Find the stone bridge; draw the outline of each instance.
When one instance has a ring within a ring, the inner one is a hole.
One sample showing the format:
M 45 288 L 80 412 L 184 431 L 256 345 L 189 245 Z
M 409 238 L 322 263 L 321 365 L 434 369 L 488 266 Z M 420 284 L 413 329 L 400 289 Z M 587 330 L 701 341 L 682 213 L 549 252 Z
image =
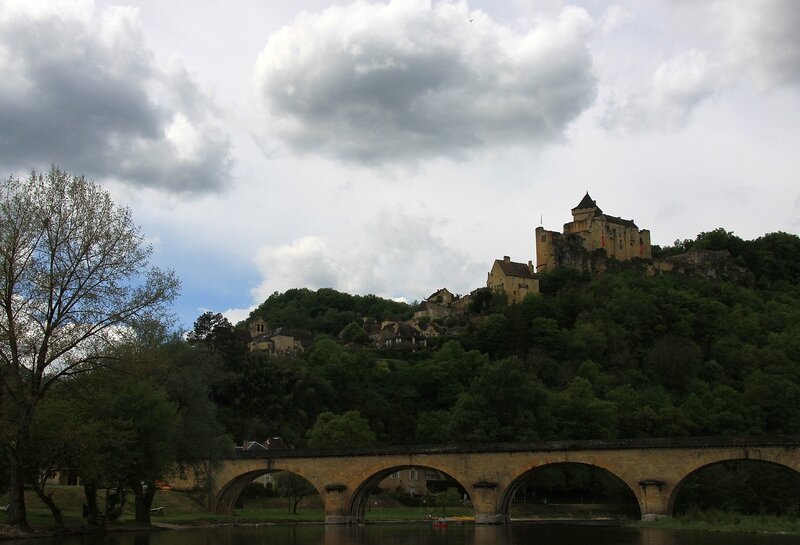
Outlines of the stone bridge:
M 248 483 L 267 472 L 287 471 L 300 475 L 312 483 L 322 497 L 327 523 L 347 523 L 363 521 L 369 495 L 374 486 L 394 472 L 406 468 L 431 468 L 445 473 L 460 483 L 471 497 L 477 523 L 506 523 L 516 486 L 537 469 L 554 464 L 583 464 L 604 469 L 625 483 L 637 500 L 641 516 L 646 519 L 671 515 L 676 496 L 686 478 L 696 471 L 712 464 L 734 460 L 758 460 L 800 471 L 800 436 L 785 437 L 729 437 L 600 441 L 565 441 L 534 444 L 486 444 L 394 447 L 354 450 L 281 450 L 237 453 L 214 471 L 210 507 L 212 512 L 230 515 L 239 494 Z

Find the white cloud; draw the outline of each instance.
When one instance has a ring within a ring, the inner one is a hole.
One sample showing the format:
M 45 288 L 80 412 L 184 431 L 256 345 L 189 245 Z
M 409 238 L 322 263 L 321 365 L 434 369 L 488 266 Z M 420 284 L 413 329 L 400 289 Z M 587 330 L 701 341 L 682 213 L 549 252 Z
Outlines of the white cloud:
M 603 33 L 608 33 L 632 22 L 635 18 L 634 12 L 624 5 L 619 3 L 614 3 L 605 10 L 600 20 L 600 27 Z
M 452 291 L 467 292 L 483 284 L 486 266 L 452 248 L 435 233 L 441 223 L 424 211 L 413 213 L 384 209 L 378 216 L 363 226 L 364 237 L 354 241 L 342 236 L 304 236 L 289 243 L 274 246 L 264 245 L 257 250 L 254 261 L 263 278 L 262 282 L 251 291 L 255 306 L 274 293 L 297 287 L 319 288 L 330 287 L 350 293 L 373 293 L 384 297 L 407 300 L 420 299 L 446 284 Z M 225 316 L 246 317 L 253 306 L 246 309 L 231 309 L 225 312 Z
M 672 130 L 682 128 L 687 125 L 695 108 L 715 95 L 720 88 L 722 76 L 719 65 L 710 62 L 706 53 L 698 50 L 690 50 L 682 52 L 659 64 L 646 87 L 627 94 L 618 94 L 611 99 L 603 116 L 602 122 L 606 127 L 630 130 L 654 129 L 661 130 Z
M 759 85 L 766 88 L 800 84 L 800 4 L 795 0 L 750 0 L 733 2 L 718 2 L 716 8 L 726 35 L 729 60 L 736 68 L 752 75 Z
M 117 179 L 135 186 L 147 186 L 178 193 L 215 191 L 228 182 L 230 166 L 230 142 L 214 107 L 197 87 L 188 71 L 178 64 L 161 69 L 144 43 L 137 8 L 115 7 L 98 10 L 91 1 L 47 0 L 7 0 L 0 4 L 0 77 L 4 82 L 0 90 L 0 166 L 10 171 L 46 167 L 53 162 L 66 169 L 94 177 Z
M 257 96 L 263 111 L 260 132 L 267 148 L 277 139 L 296 152 L 309 152 L 363 164 L 404 162 L 441 156 L 454 157 L 473 149 L 519 145 L 540 146 L 561 138 L 566 125 L 593 103 L 597 91 L 587 40 L 594 24 L 585 9 L 565 7 L 556 18 L 541 17 L 527 30 L 520 32 L 498 23 L 481 11 L 470 11 L 465 2 L 430 2 L 426 0 L 394 0 L 387 4 L 354 3 L 313 14 L 304 13 L 270 37 L 254 68 Z

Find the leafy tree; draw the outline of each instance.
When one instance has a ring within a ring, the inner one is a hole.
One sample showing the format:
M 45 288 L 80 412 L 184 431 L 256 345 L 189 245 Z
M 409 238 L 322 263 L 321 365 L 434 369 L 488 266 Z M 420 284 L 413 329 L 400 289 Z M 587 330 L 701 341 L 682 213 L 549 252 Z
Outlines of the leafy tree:
M 447 490 L 436 495 L 435 501 L 435 505 L 442 507 L 442 517 L 446 516 L 446 507 L 455 507 L 461 505 L 461 494 L 457 488 L 449 487 Z
M 510 329 L 509 319 L 503 314 L 496 313 L 486 316 L 481 322 L 474 334 L 474 343 L 476 348 L 482 352 L 486 352 L 494 356 L 503 356 L 507 354 Z
M 721 510 L 753 515 L 762 515 L 766 514 L 796 516 L 798 506 L 797 491 L 800 487 L 800 474 L 788 468 L 768 463 L 749 460 L 738 460 L 714 464 L 689 475 L 677 495 L 674 508 L 677 515 L 694 510 Z
M 612 439 L 616 437 L 618 428 L 617 415 L 614 404 L 597 398 L 592 389 L 592 385 L 586 378 L 576 377 L 565 391 L 556 394 L 553 404 L 553 414 L 555 421 L 555 425 L 561 437 L 576 439 Z
M 228 433 L 236 442 L 259 437 L 280 436 L 292 444 L 302 444 L 305 440 L 305 431 L 312 426 L 317 415 L 328 408 L 334 395 L 331 384 L 313 368 L 307 366 L 300 360 L 277 358 L 258 352 L 250 352 L 226 362 L 221 373 L 212 386 L 212 395 L 218 407 L 220 419 Z
M 281 472 L 274 474 L 275 490 L 280 496 L 289 498 L 289 514 L 296 514 L 298 505 L 303 498 L 318 493 L 312 484 L 301 476 L 291 472 Z
M 549 435 L 549 423 L 546 417 L 547 405 L 546 393 L 539 383 L 525 369 L 523 363 L 517 358 L 513 357 L 487 364 L 477 375 L 467 391 L 461 394 L 453 409 L 449 435 L 452 440 L 471 442 L 512 441 L 524 441 L 535 440 Z
M 335 415 L 330 412 L 324 412 L 319 415 L 313 427 L 308 432 L 308 446 L 312 448 L 353 448 L 374 446 L 377 440 L 367 420 L 361 416 L 358 411 L 352 410 L 340 415 Z
M 356 322 L 350 322 L 339 334 L 339 339 L 344 343 L 368 344 L 369 340 L 369 337 L 366 331 Z
M 44 174 L 34 172 L 24 181 L 11 177 L 1 183 L 0 194 L 0 387 L 13 410 L 3 428 L 10 473 L 9 522 L 19 527 L 28 527 L 22 483 L 27 461 L 31 456 L 31 428 L 38 405 L 56 381 L 75 373 L 87 371 L 106 359 L 108 345 L 118 344 L 123 326 L 146 317 L 165 315 L 164 306 L 178 293 L 178 282 L 172 273 L 147 268 L 151 251 L 139 229 L 133 223 L 128 209 L 115 206 L 107 191 L 81 177 L 74 177 L 54 167 Z
M 645 368 L 653 380 L 666 386 L 676 391 L 681 391 L 691 378 L 697 375 L 700 369 L 702 354 L 701 349 L 691 339 L 683 338 L 672 335 L 666 335 L 656 341 L 648 352 L 645 359 Z
M 230 357 L 243 350 L 243 346 L 238 343 L 235 334 L 234 328 L 230 322 L 220 313 L 215 313 L 208 311 L 202 314 L 196 319 L 192 331 L 187 334 L 187 341 L 191 344 L 203 344 L 212 352 L 221 354 Z
M 219 371 L 220 363 L 214 354 L 200 348 L 190 346 L 175 337 L 157 347 L 146 351 L 142 356 L 142 361 L 132 364 L 130 373 L 154 380 L 165 393 L 171 405 L 175 408 L 177 420 L 174 442 L 175 456 L 174 463 L 180 472 L 191 470 L 195 475 L 208 476 L 221 458 L 230 452 L 233 442 L 227 435 L 217 416 L 217 408 L 209 396 L 212 382 Z M 210 482 L 197 483 L 208 487 Z
M 129 432 L 129 439 L 125 444 L 125 454 L 115 461 L 123 464 L 122 471 L 115 476 L 133 489 L 135 500 L 135 521 L 149 524 L 151 506 L 156 491 L 155 480 L 167 478 L 176 460 L 176 440 L 179 424 L 175 406 L 169 400 L 165 391 L 146 381 L 131 379 L 123 379 L 112 389 L 100 390 L 96 395 L 92 415 L 104 423 L 104 427 L 116 426 Z

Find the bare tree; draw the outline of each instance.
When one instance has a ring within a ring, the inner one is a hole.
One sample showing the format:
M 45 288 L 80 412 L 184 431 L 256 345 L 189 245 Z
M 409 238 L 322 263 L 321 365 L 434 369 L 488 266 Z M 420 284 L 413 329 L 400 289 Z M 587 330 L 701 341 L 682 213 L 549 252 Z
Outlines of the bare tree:
M 116 206 L 106 190 L 80 176 L 73 176 L 54 167 L 45 173 L 32 172 L 25 181 L 12 177 L 0 183 L 0 407 L 3 411 L 0 425 L 10 470 L 9 523 L 25 528 L 27 521 L 23 491 L 26 457 L 29 451 L 31 426 L 37 405 L 56 381 L 74 374 L 88 371 L 107 363 L 111 347 L 125 340 L 135 322 L 165 315 L 165 305 L 177 296 L 179 283 L 173 272 L 150 268 L 149 261 L 152 250 L 139 229 L 133 222 L 129 208 Z

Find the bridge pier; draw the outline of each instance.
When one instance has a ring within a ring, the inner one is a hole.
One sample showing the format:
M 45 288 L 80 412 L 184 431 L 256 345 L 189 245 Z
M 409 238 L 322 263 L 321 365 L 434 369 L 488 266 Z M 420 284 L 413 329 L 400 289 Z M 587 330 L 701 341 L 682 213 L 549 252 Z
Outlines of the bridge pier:
M 640 511 L 642 520 L 649 521 L 665 518 L 670 516 L 669 503 L 673 490 L 673 486 L 668 486 L 665 482 L 653 479 L 648 479 L 639 481 L 639 489 L 636 495 L 639 503 Z
M 351 514 L 349 508 L 351 500 L 351 495 L 344 486 L 329 485 L 325 487 L 324 505 L 325 513 L 325 524 L 353 524 L 359 522 L 358 517 Z
M 500 512 L 501 494 L 497 484 L 493 482 L 482 481 L 473 484 L 473 490 L 471 497 L 475 514 L 475 524 L 505 524 L 509 521 L 505 513 Z

